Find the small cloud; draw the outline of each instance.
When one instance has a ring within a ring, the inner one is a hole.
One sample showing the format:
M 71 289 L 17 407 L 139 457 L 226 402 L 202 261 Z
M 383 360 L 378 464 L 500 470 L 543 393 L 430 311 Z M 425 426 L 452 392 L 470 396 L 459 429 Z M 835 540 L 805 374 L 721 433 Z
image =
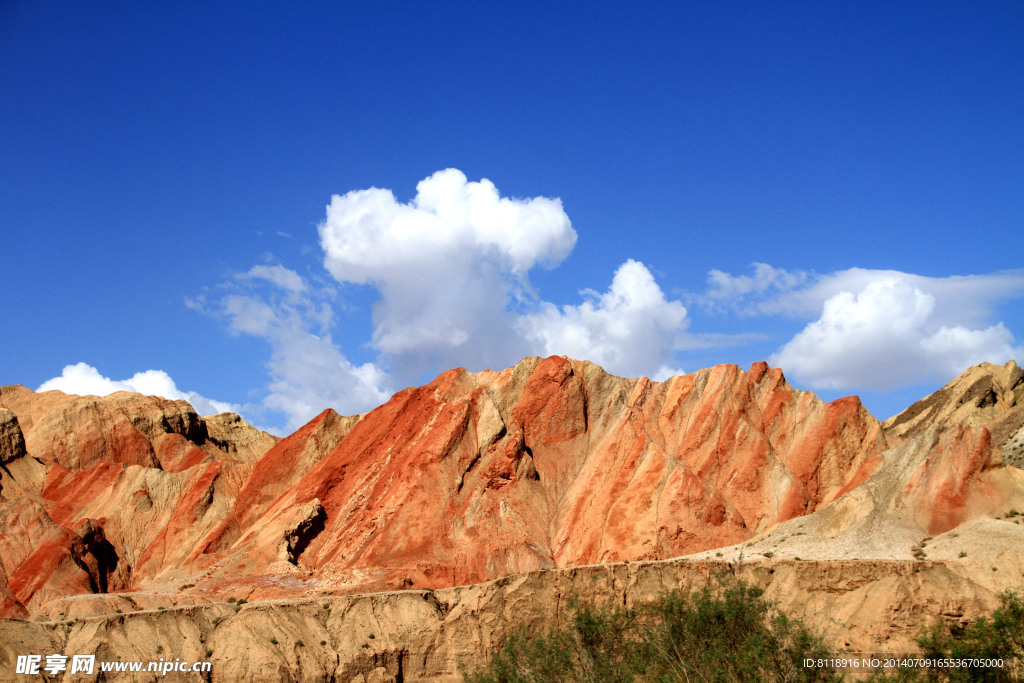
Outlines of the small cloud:
M 123 380 L 113 380 L 104 376 L 94 367 L 82 362 L 65 366 L 60 376 L 48 380 L 38 387 L 37 391 L 59 390 L 67 394 L 105 396 L 118 391 L 126 391 L 162 397 L 167 399 L 188 401 L 200 415 L 210 415 L 225 412 L 239 412 L 241 406 L 207 398 L 195 392 L 179 390 L 173 380 L 166 372 L 159 370 L 149 370 L 137 373 L 130 378 Z
M 262 279 L 271 282 L 281 288 L 295 294 L 300 294 L 306 290 L 306 284 L 298 273 L 279 265 L 268 266 L 262 265 L 253 266 L 248 272 L 235 276 L 241 279 Z
M 1024 295 L 1024 269 L 989 274 L 935 278 L 897 271 L 853 268 L 822 275 L 807 271 L 790 271 L 755 262 L 752 275 L 736 276 L 716 270 L 709 271 L 707 293 L 692 298 L 712 310 L 730 310 L 741 316 L 770 315 L 813 320 L 769 359 L 812 388 L 887 390 L 950 377 L 982 361 L 1002 363 L 1023 351 L 1004 324 L 993 320 L 998 304 Z
M 280 237 L 290 239 L 294 236 L 293 235 L 287 232 L 281 231 L 277 231 L 276 234 Z
M 761 304 L 784 293 L 792 291 L 806 284 L 812 275 L 803 271 L 790 271 L 754 262 L 752 275 L 732 275 L 719 270 L 712 270 L 707 274 L 708 290 L 697 299 L 706 307 L 712 310 L 720 310 L 730 309 L 742 315 L 750 315 L 758 313 Z

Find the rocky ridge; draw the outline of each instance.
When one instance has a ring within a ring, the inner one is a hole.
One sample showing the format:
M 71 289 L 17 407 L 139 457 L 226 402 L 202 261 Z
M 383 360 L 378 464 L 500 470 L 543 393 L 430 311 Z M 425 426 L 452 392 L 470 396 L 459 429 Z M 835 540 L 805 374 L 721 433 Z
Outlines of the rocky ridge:
M 916 402 L 905 410 L 885 421 L 882 425 L 890 439 L 902 439 L 922 433 L 934 425 L 964 424 L 975 427 L 985 427 L 991 432 L 994 443 L 1002 449 L 1009 462 L 1018 466 L 1024 464 L 1024 371 L 1012 360 L 1002 366 L 984 363 L 971 367 L 936 392 Z
M 913 636 L 922 621 L 966 617 L 995 605 L 997 590 L 1019 584 L 1024 561 L 1016 508 L 1024 509 L 1024 473 L 1012 466 L 1013 420 L 1024 388 L 1017 365 L 978 366 L 882 425 L 853 397 L 826 403 L 789 385 L 780 371 L 758 362 L 747 372 L 728 364 L 660 382 L 613 377 L 591 363 L 555 357 L 529 358 L 501 372 L 448 371 L 424 387 L 407 389 L 365 416 L 341 417 L 329 409 L 280 442 L 231 414 L 201 418 L 186 403 L 122 393 L 103 398 L 32 392 L 16 385 L 0 388 L 0 616 L 54 620 L 50 625 L 4 622 L 12 638 L 50 638 L 64 646 L 111 648 L 114 636 L 107 625 L 85 637 L 69 619 L 118 620 L 147 632 L 151 611 L 161 609 L 199 621 L 151 635 L 169 651 L 181 645 L 174 638 L 239 618 L 255 606 L 217 618 L 227 596 L 260 602 L 269 622 L 287 631 L 321 600 L 358 592 L 404 590 L 365 597 L 373 612 L 410 596 L 470 596 L 500 577 L 558 577 L 596 563 L 623 572 L 663 572 L 663 585 L 688 585 L 711 566 L 740 572 L 753 561 L 752 574 L 783 601 L 805 589 L 812 565 L 822 571 L 821 591 L 836 593 L 835 566 L 872 575 L 869 583 L 895 587 L 914 627 L 856 626 L 882 618 L 860 600 L 842 619 L 843 641 L 884 650 Z M 396 664 L 408 680 L 452 676 L 451 659 L 473 658 L 435 634 L 415 647 L 395 639 L 370 644 L 370 660 L 333 637 L 303 653 L 324 662 L 308 665 L 346 682 L 368 674 L 394 676 Z M 293 658 L 275 649 L 249 656 L 252 661 L 297 676 Z M 498 618 L 473 626 L 483 649 L 503 632 Z M 938 596 L 952 588 L 974 597 L 959 606 L 940 605 Z M 453 629 L 445 620 L 421 615 L 420 630 Z M 228 671 L 249 665 L 224 654 Z M 247 626 L 230 638 L 246 641 L 254 631 Z M 411 652 L 425 663 L 412 676 Z M 601 597 L 608 587 L 581 597 Z M 439 655 L 447 664 L 425 664 Z

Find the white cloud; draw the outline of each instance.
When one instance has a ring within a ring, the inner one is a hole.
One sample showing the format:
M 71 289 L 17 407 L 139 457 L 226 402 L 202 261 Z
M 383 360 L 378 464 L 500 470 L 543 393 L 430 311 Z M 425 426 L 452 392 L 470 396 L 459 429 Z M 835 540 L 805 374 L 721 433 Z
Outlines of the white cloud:
M 1024 291 L 1024 270 L 1014 270 L 982 275 L 953 276 L 938 278 L 891 270 L 852 268 L 823 275 L 808 271 L 789 271 L 761 263 L 753 263 L 753 275 L 734 275 L 717 270 L 708 271 L 708 291 L 694 299 L 709 308 L 721 311 L 726 308 L 741 314 L 783 315 L 798 318 L 807 318 L 819 315 L 825 302 L 841 292 L 858 293 L 873 282 L 886 279 L 907 283 L 935 297 L 935 307 L 930 319 L 937 325 L 983 325 L 990 321 L 998 304 L 1003 301 L 1019 297 Z
M 335 195 L 327 209 L 327 218 L 319 227 L 328 270 L 340 281 L 382 283 L 391 280 L 396 269 L 421 266 L 434 271 L 444 268 L 436 259 L 447 260 L 460 253 L 468 253 L 494 261 L 500 270 L 524 274 L 538 263 L 551 267 L 558 264 L 570 253 L 577 239 L 558 198 L 513 199 L 500 197 L 497 189 L 488 179 L 470 183 L 461 171 L 448 169 L 438 172 L 418 183 L 416 197 L 408 204 L 398 203 L 391 191 L 375 188 L 350 192 L 342 196 Z
M 786 343 L 770 360 L 795 377 L 815 387 L 838 389 L 856 388 L 882 390 L 915 384 L 931 379 L 948 379 L 970 366 L 985 361 L 1000 363 L 1021 355 L 1024 349 L 1014 346 L 1013 334 L 1000 323 L 972 329 L 969 325 L 978 323 L 979 313 L 991 310 L 995 297 L 1013 292 L 1012 279 L 1000 275 L 937 279 L 896 272 L 856 269 L 825 277 L 809 289 L 814 293 L 797 293 L 795 299 L 812 298 L 833 289 L 838 284 L 860 286 L 855 290 L 841 290 L 828 297 L 822 305 L 820 317 Z
M 628 260 L 616 272 L 609 290 L 603 295 L 588 289 L 584 293 L 589 299 L 577 306 L 567 305 L 560 308 L 550 303 L 542 303 L 538 312 L 522 316 L 519 323 L 526 336 L 542 355 L 557 354 L 594 361 L 610 372 L 627 376 L 649 375 L 659 380 L 682 372 L 670 366 L 679 336 L 685 328 L 687 311 L 679 301 L 668 301 L 649 270 L 640 261 Z
M 411 203 L 399 203 L 391 191 L 374 188 L 334 196 L 319 230 L 327 270 L 341 283 L 371 283 L 381 295 L 373 310 L 374 330 L 372 344 L 403 379 L 459 365 L 476 369 L 500 367 L 516 362 L 528 350 L 526 342 L 516 331 L 516 316 L 508 306 L 529 299 L 528 272 L 536 266 L 554 267 L 571 252 L 577 237 L 559 199 L 546 198 L 514 199 L 502 197 L 491 181 L 471 182 L 457 169 L 447 169 L 422 180 Z
M 279 265 L 268 266 L 262 265 L 253 266 L 248 272 L 235 276 L 241 279 L 262 279 L 270 282 L 285 290 L 295 294 L 299 294 L 306 291 L 307 287 L 305 282 L 298 273 Z
M 755 262 L 752 275 L 733 275 L 715 270 L 708 274 L 708 291 L 692 298 L 717 313 L 727 309 L 741 315 L 776 315 L 812 321 L 769 358 L 795 378 L 813 388 L 886 390 L 934 380 L 945 380 L 982 361 L 1002 363 L 1023 353 L 1009 330 L 995 319 L 999 304 L 1024 295 L 1024 269 L 981 275 L 930 277 L 900 271 L 853 268 L 822 275 L 807 271 L 788 271 Z
M 126 391 L 162 397 L 167 399 L 188 401 L 200 415 L 209 415 L 224 412 L 239 412 L 239 406 L 224 402 L 206 398 L 195 392 L 179 390 L 173 380 L 166 372 L 159 370 L 149 370 L 137 373 L 130 378 L 123 380 L 113 380 L 104 376 L 93 366 L 81 362 L 76 364 L 65 366 L 60 376 L 48 380 L 38 387 L 37 391 L 59 390 L 67 394 L 105 396 L 118 391 Z

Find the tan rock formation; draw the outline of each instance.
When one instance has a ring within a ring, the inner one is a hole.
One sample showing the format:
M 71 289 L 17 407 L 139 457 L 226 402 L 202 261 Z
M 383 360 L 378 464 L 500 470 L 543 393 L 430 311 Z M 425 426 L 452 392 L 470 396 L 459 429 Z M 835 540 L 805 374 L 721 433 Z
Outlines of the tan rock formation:
M 1005 466 L 1000 450 L 993 445 L 988 430 L 957 424 L 947 428 L 936 426 L 881 454 L 875 473 L 837 500 L 810 515 L 784 523 L 748 543 L 693 555 L 694 559 L 712 559 L 716 556 L 735 558 L 743 551 L 749 557 L 764 556 L 821 560 L 905 560 L 916 557 L 933 557 L 939 551 L 944 559 L 959 558 L 958 552 L 968 552 L 972 562 L 979 557 L 992 558 L 997 565 L 1007 561 L 1012 575 L 1019 576 L 1024 564 L 1024 527 L 1017 526 L 1021 519 L 996 520 L 1015 509 L 1024 509 L 1024 471 Z
M 0 408 L 0 465 L 6 464 L 27 454 L 24 438 L 16 414 L 11 410 L 4 408 Z
M 226 412 L 202 418 L 207 428 L 208 438 L 230 457 L 252 464 L 256 462 L 275 445 L 279 442 L 280 438 L 254 428 L 236 413 Z
M 1004 448 L 1012 441 L 1019 442 L 1024 421 L 1024 372 L 1014 360 L 1002 366 L 984 363 L 971 367 L 936 392 L 918 401 L 902 412 L 882 423 L 887 435 L 898 440 L 922 433 L 934 425 L 964 424 L 975 427 L 986 427 L 992 432 L 995 444 Z

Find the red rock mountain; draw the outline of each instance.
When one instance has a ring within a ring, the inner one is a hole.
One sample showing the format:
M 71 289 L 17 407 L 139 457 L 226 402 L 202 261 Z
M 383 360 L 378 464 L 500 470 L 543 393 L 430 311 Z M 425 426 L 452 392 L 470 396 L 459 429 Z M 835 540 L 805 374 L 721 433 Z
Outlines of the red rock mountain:
M 1 389 L 3 457 L 0 540 L 5 615 L 23 615 L 60 596 L 126 590 L 159 592 L 164 589 L 209 596 L 242 589 L 252 598 L 383 588 L 457 585 L 532 569 L 611 561 L 667 558 L 744 541 L 778 523 L 819 509 L 872 474 L 887 443 L 879 424 L 854 397 L 825 404 L 810 393 L 793 389 L 778 371 L 758 362 L 747 372 L 728 364 L 661 382 L 613 377 L 591 363 L 553 357 L 527 359 L 503 372 L 450 370 L 423 387 L 407 389 L 362 418 L 342 418 L 329 409 L 280 443 L 231 417 L 200 418 L 186 403 L 122 393 L 99 399 L 8 387 Z

